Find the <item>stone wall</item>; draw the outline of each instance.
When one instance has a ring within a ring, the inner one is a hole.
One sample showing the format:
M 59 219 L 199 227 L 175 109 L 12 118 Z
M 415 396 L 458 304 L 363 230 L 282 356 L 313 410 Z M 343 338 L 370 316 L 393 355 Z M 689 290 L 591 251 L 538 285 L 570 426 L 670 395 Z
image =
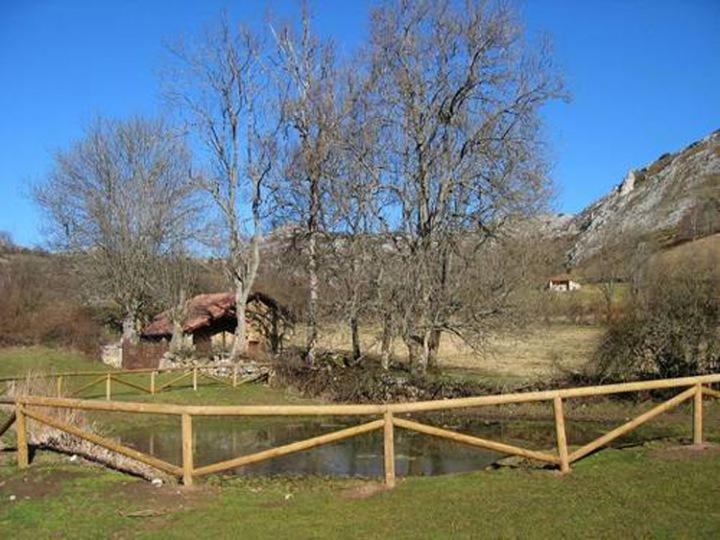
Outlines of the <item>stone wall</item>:
M 101 352 L 101 359 L 103 363 L 117 369 L 122 368 L 123 354 L 123 350 L 121 345 L 118 341 L 118 343 L 109 344 L 102 347 Z

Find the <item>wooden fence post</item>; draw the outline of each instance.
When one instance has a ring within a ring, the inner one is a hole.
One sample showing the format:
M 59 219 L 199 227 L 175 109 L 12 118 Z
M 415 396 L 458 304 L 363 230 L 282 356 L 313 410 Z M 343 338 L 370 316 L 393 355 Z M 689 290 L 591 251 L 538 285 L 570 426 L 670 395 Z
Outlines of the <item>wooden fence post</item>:
M 187 413 L 183 413 L 181 417 L 182 433 L 182 456 L 183 484 L 186 486 L 192 486 L 193 480 L 193 470 L 194 466 L 193 461 L 193 445 L 192 422 L 192 417 Z
M 150 374 L 150 393 L 153 394 L 155 393 L 156 379 L 156 373 L 157 372 L 153 371 Z
M 703 393 L 702 384 L 697 384 L 695 387 L 695 391 L 693 405 L 693 443 L 700 446 L 703 442 Z
M 563 474 L 570 472 L 566 432 L 562 399 L 562 398 L 558 396 L 553 399 L 553 403 L 556 432 L 556 439 L 559 459 L 560 461 L 560 469 Z
M 111 380 L 112 382 L 111 375 L 110 375 L 109 372 L 106 378 L 106 385 L 105 383 L 106 389 L 106 400 L 110 400 L 111 398 Z
M 197 367 L 193 368 L 193 390 L 197 391 L 198 373 Z
M 29 456 L 27 440 L 26 417 L 24 411 L 24 405 L 16 402 L 16 419 L 15 423 L 16 433 L 17 457 L 17 461 L 19 469 L 24 469 L 28 467 L 29 461 Z
M 394 441 L 394 434 L 393 413 L 387 410 L 384 414 L 384 464 L 385 482 L 387 487 L 391 488 L 395 487 L 395 464 Z
M 57 397 L 61 397 L 62 395 L 63 378 L 62 375 L 59 375 L 56 380 Z

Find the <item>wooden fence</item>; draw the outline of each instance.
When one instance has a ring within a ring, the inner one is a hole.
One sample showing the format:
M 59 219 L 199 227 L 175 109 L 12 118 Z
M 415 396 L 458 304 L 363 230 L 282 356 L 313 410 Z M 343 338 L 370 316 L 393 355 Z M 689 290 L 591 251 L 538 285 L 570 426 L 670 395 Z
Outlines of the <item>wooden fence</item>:
M 149 368 L 106 371 L 81 371 L 30 375 L 35 378 L 54 379 L 57 397 L 64 395 L 68 389 L 66 387 L 68 380 L 84 378 L 92 378 L 89 382 L 77 388 L 70 389 L 69 397 L 74 397 L 94 387 L 105 385 L 105 398 L 109 401 L 112 397 L 113 383 L 140 391 L 149 394 L 154 394 L 170 388 L 191 379 L 194 391 L 203 380 L 235 387 L 249 382 L 253 382 L 267 374 L 263 371 L 243 377 L 243 372 L 248 365 L 261 370 L 270 363 L 254 363 L 248 364 L 209 364 L 169 368 Z M 0 383 L 3 387 L 0 396 L 5 395 L 13 384 L 25 380 L 27 376 L 0 377 Z M 168 373 L 177 375 L 170 380 L 160 384 L 157 376 Z M 147 384 L 139 384 L 137 380 L 139 376 L 147 376 Z M 226 373 L 226 376 L 217 376 L 218 372 Z M 128 375 L 132 377 L 133 381 L 127 380 Z
M 641 425 L 689 400 L 693 401 L 693 444 L 701 444 L 703 440 L 703 396 L 720 398 L 720 393 L 705 385 L 720 383 L 720 374 L 702 376 L 586 387 L 408 403 L 378 404 L 268 406 L 205 406 L 82 400 L 63 398 L 28 396 L 3 401 L 15 405 L 17 440 L 17 457 L 19 468 L 28 467 L 27 418 L 68 433 L 181 478 L 185 485 L 191 486 L 195 477 L 219 472 L 339 441 L 376 430 L 384 430 L 384 473 L 386 485 L 395 486 L 394 428 L 401 428 L 477 447 L 552 464 L 564 473 L 570 471 L 570 464 L 588 455 Z M 358 416 L 369 420 L 352 427 L 197 468 L 193 456 L 193 418 L 200 416 Z M 556 448 L 554 452 L 533 450 L 436 427 L 398 416 L 414 413 L 527 402 L 552 402 L 554 414 Z M 38 409 L 55 408 L 100 411 L 115 411 L 179 416 L 182 438 L 182 465 L 175 465 L 98 435 L 61 422 Z M 565 428 L 564 399 L 673 388 L 682 389 L 678 394 L 592 441 L 570 452 Z

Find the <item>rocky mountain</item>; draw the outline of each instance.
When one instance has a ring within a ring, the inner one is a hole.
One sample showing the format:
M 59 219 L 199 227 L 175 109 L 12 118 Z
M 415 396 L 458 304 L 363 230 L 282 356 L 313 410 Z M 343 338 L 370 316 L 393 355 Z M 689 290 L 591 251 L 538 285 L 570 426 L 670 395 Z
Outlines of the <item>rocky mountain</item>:
M 564 216 L 557 221 L 562 224 L 564 233 L 575 235 L 568 257 L 571 266 L 577 266 L 601 254 L 603 249 L 621 245 L 630 246 L 646 243 L 662 247 L 720 232 L 720 129 L 677 152 L 662 155 L 654 162 L 640 169 L 629 171 L 623 181 L 610 193 L 569 220 Z

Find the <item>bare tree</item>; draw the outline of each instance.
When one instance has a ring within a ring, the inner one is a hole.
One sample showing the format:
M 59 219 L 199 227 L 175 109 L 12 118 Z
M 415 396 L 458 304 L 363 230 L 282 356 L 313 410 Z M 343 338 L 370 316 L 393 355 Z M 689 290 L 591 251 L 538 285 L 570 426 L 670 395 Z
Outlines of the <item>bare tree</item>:
M 345 75 L 344 101 L 337 135 L 335 176 L 328 186 L 325 214 L 329 237 L 327 243 L 328 260 L 327 271 L 337 292 L 334 296 L 335 309 L 341 312 L 349 325 L 353 359 L 358 360 L 362 357 L 360 338 L 360 319 L 376 314 L 379 308 L 378 281 L 381 265 L 385 223 L 381 178 L 382 152 L 379 146 L 380 123 L 379 112 L 372 97 L 372 86 L 375 81 L 372 73 L 363 73 L 356 67 L 363 60 L 359 58 L 354 70 Z
M 173 246 L 183 241 L 197 209 L 190 180 L 190 155 L 183 141 L 162 121 L 137 117 L 127 121 L 99 119 L 87 128 L 83 138 L 67 150 L 56 153 L 53 168 L 46 180 L 34 190 L 34 198 L 45 212 L 51 241 L 56 248 L 78 255 L 72 258 L 87 281 L 86 293 L 94 299 L 109 299 L 115 301 L 123 311 L 123 338 L 135 342 L 140 318 L 152 297 L 156 261 Z
M 183 348 L 184 340 L 183 325 L 186 321 L 188 302 L 198 290 L 199 265 L 182 246 L 177 246 L 158 260 L 155 276 L 155 299 L 162 307 L 166 309 L 173 328 L 171 340 L 169 346 L 170 352 L 177 352 Z
M 339 118 L 338 109 L 338 89 L 333 50 L 329 43 L 322 43 L 311 33 L 309 9 L 304 5 L 301 28 L 297 31 L 289 25 L 274 33 L 277 49 L 277 68 L 279 83 L 283 91 L 283 120 L 288 138 L 290 161 L 285 180 L 278 193 L 278 202 L 290 218 L 304 223 L 303 232 L 306 239 L 308 283 L 309 296 L 307 313 L 308 331 L 305 354 L 306 360 L 310 365 L 314 362 L 318 340 L 319 240 L 323 228 L 321 224 L 324 199 L 327 193 L 327 185 L 333 175 L 334 162 Z
M 622 287 L 622 283 L 628 281 L 631 271 L 631 256 L 623 248 L 629 247 L 613 241 L 607 237 L 589 274 L 594 281 L 603 298 L 605 321 L 608 325 L 612 322 L 614 315 L 616 302 Z
M 544 172 L 538 110 L 544 103 L 561 95 L 562 87 L 554 73 L 545 46 L 530 54 L 513 13 L 505 6 L 469 1 L 460 8 L 454 2 L 422 0 L 415 2 L 399 1 L 376 9 L 372 16 L 371 45 L 380 81 L 378 91 L 385 121 L 384 145 L 389 155 L 384 178 L 385 189 L 392 194 L 397 212 L 396 252 L 404 259 L 403 309 L 401 330 L 413 364 L 422 372 L 434 360 L 443 332 L 453 332 L 468 340 L 481 329 L 485 318 L 496 313 L 501 303 L 474 309 L 462 298 L 464 278 L 477 264 L 476 253 L 512 217 L 533 214 L 545 201 L 547 182 Z M 501 288 L 496 299 L 505 297 Z
M 12 236 L 9 232 L 5 231 L 0 231 L 0 250 L 5 251 L 11 251 L 16 249 L 17 247 L 13 240 Z
M 384 369 L 389 369 L 393 354 L 393 342 L 402 328 L 402 322 L 408 319 L 406 310 L 409 306 L 405 292 L 407 286 L 404 259 L 398 251 L 392 234 L 384 233 L 380 237 L 381 242 L 378 247 L 376 260 L 377 270 L 374 285 L 376 293 L 373 311 L 381 326 L 380 342 L 381 364 Z
M 262 60 L 262 42 L 247 28 L 235 28 L 225 15 L 215 26 L 207 29 L 197 41 L 191 44 L 180 43 L 172 48 L 173 59 L 167 79 L 167 94 L 172 103 L 179 105 L 184 114 L 191 132 L 205 149 L 206 172 L 196 176 L 196 183 L 210 196 L 219 215 L 221 234 L 215 245 L 225 254 L 226 268 L 235 290 L 237 322 L 231 356 L 236 359 L 247 351 L 245 315 L 247 300 L 254 284 L 260 262 L 260 246 L 263 234 L 263 204 L 266 182 L 272 170 L 277 122 L 273 117 L 275 110 L 269 101 L 273 92 L 267 88 L 267 79 Z
M 601 240 L 601 249 L 589 264 L 586 264 L 585 275 L 594 281 L 603 299 L 605 322 L 610 325 L 616 316 L 617 306 L 622 297 L 623 290 L 629 292 L 639 289 L 637 282 L 642 280 L 652 254 L 657 251 L 652 238 L 645 238 L 641 235 L 635 234 L 616 235 L 608 231 L 603 234 Z

